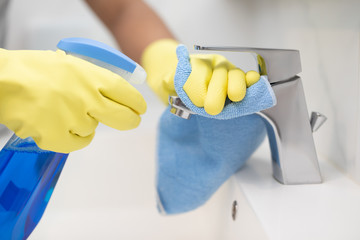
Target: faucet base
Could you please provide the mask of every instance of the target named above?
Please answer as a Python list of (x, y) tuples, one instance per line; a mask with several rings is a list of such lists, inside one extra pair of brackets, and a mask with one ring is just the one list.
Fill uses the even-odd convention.
[(286, 81), (280, 82), (272, 85), (274, 91), (277, 98), (277, 105), (272, 108), (264, 110), (258, 113), (265, 121), (267, 129), (272, 158), (273, 174), (276, 180), (284, 184), (313, 184), (322, 182), (319, 166), (310, 124), (301, 78), (297, 76)]

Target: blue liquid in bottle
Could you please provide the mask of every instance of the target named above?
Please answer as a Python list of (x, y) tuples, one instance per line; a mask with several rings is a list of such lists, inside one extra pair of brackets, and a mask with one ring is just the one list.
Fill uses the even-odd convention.
[(25, 239), (29, 236), (40, 220), (44, 212), (68, 156), (67, 154), (53, 152), (40, 149), (31, 138), (21, 139), (14, 134), (1, 151), (0, 154), (0, 240), (10, 240)]

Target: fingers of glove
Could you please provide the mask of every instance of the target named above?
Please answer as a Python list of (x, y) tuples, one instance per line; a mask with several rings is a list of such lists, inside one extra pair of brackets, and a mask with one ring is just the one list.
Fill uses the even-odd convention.
[(80, 86), (86, 86), (90, 89), (98, 88), (103, 96), (121, 104), (129, 107), (140, 114), (145, 113), (146, 109), (146, 104), (144, 99), (140, 93), (129, 83), (124, 79), (118, 75), (104, 68), (95, 65), (89, 62), (79, 58), (70, 55), (66, 55), (61, 51), (57, 51), (58, 58), (61, 58), (69, 69), (69, 70), (73, 75), (77, 76), (77, 81), (84, 83)]
[(44, 137), (33, 137), (34, 141), (36, 142), (37, 146), (44, 150), (46, 150), (63, 153), (69, 153), (83, 148), (90, 144), (95, 134), (95, 132), (85, 137), (78, 136), (69, 132), (63, 136), (55, 138), (52, 141)]
[(223, 110), (227, 94), (228, 83), (227, 82), (228, 74), (227, 69), (225, 65), (222, 64), (215, 67), (209, 84), (207, 93), (204, 105), (204, 108), (207, 113), (211, 115), (217, 115)]
[(260, 74), (258, 72), (251, 70), (246, 73), (246, 86), (249, 87), (259, 81), (260, 77)]
[(107, 84), (102, 86), (100, 89), (101, 94), (105, 97), (117, 103), (125, 106), (130, 108), (139, 114), (144, 114), (146, 111), (146, 104), (145, 100), (139, 91), (135, 88), (129, 83), (121, 77), (116, 77), (112, 76), (112, 81)]
[(192, 71), (188, 79), (184, 85), (183, 88), (186, 93), (195, 106), (199, 107), (203, 107), (207, 93), (210, 80), (212, 76), (212, 66), (210, 60), (203, 59), (191, 58)]
[(88, 114), (100, 122), (110, 127), (120, 130), (127, 130), (135, 128), (140, 124), (141, 119), (138, 113), (134, 111), (130, 108), (126, 106), (117, 103), (109, 99), (104, 98), (101, 104), (90, 110)]
[(98, 121), (88, 114), (86, 114), (81, 120), (73, 124), (70, 128), (69, 132), (75, 135), (82, 137), (86, 137), (94, 133), (96, 128), (98, 125)]
[(236, 102), (240, 101), (245, 97), (246, 91), (246, 86), (245, 74), (241, 69), (237, 68), (229, 70), (228, 75), (228, 96), (230, 100)]

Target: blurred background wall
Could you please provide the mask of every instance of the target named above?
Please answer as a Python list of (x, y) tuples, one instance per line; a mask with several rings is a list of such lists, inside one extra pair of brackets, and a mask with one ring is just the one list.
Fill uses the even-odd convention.
[[(300, 50), (303, 71), (300, 75), (303, 80), (309, 112), (315, 110), (325, 114), (329, 120), (314, 136), (319, 157), (331, 161), (356, 181), (360, 183), (359, 110), (360, 91), (359, 80), (360, 30), (360, 2), (356, 0), (242, 0), (184, 0), (178, 1), (156, 0), (146, 0), (162, 17), (181, 43), (186, 44), (191, 51), (193, 44), (242, 46), (272, 48), (287, 48)], [(138, 129), (128, 132), (119, 132), (100, 125), (94, 141), (88, 148), (71, 154), (59, 183), (51, 206), (61, 209), (97, 208), (101, 206), (116, 208), (120, 205), (124, 206), (153, 208), (155, 204), (153, 185), (155, 174), (155, 147), (157, 120), (164, 108), (147, 86), (137, 86), (148, 102), (149, 109)], [(60, 38), (67, 37), (89, 37), (116, 46), (110, 34), (82, 0), (13, 0), (10, 7), (7, 49), (54, 49)], [(185, 216), (182, 223), (188, 231), (202, 231), (211, 225), (206, 225), (193, 229)], [(241, 68), (252, 68), (243, 61), (236, 62), (236, 56), (230, 56)], [(203, 211), (200, 215), (190, 215), (188, 219), (196, 217), (205, 220)], [(159, 230), (165, 224), (159, 219)], [(125, 214), (132, 216), (131, 210)]]

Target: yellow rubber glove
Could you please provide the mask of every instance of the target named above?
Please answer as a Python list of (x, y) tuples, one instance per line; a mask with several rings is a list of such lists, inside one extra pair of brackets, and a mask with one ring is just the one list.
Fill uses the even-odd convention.
[(174, 85), (174, 78), (176, 70), (178, 59), (177, 61), (176, 49), (178, 45), (177, 41), (170, 39), (162, 39), (152, 43), (147, 47), (142, 55), (141, 64), (145, 70), (147, 74), (147, 83), (152, 89), (160, 98), (165, 104), (168, 104), (169, 95), (176, 96)]
[(42, 149), (65, 153), (80, 149), (89, 144), (94, 136), (98, 121), (119, 130), (127, 130), (137, 127), (140, 122), (140, 115), (146, 111), (146, 103), (141, 94), (125, 80), (118, 75), (79, 58), (67, 55), (62, 51), (36, 51), (26, 50), (13, 51), (0, 49), (0, 122), (16, 133), (20, 138), (32, 137), (37, 144)]
[(232, 102), (240, 102), (245, 96), (247, 87), (249, 87), (260, 79), (260, 75), (254, 71), (249, 72), (246, 74), (240, 69), (236, 67), (223, 56), (216, 54), (199, 54), (190, 56), (190, 62), (192, 67), (192, 71), (188, 79), (184, 85), (183, 88), (194, 105), (198, 107), (203, 107), (208, 114), (213, 115), (217, 115), (223, 110), (227, 96)]
[[(245, 96), (247, 87), (249, 87), (260, 79), (260, 75), (254, 71), (250, 71), (246, 74), (240, 69), (236, 67), (223, 56), (216, 54), (194, 54), (190, 56), (190, 62), (192, 67), (192, 71), (183, 88), (192, 102), (198, 107), (203, 107), (208, 114), (215, 115), (219, 114), (224, 107), (226, 97), (235, 102), (241, 101)], [(174, 79), (177, 62), (176, 51), (178, 43), (170, 39), (164, 39), (155, 42), (149, 45), (144, 52), (142, 59), (142, 64), (148, 75), (148, 83), (153, 90), (159, 95), (163, 102), (167, 103), (169, 95), (176, 95), (174, 88)]]

